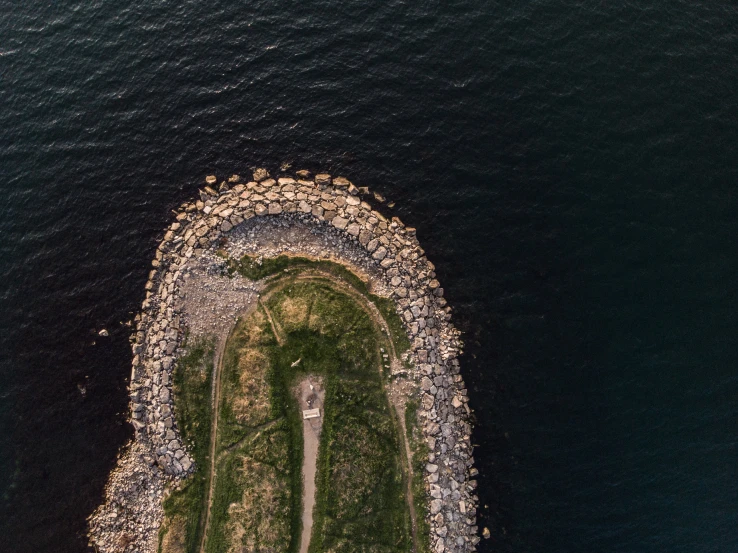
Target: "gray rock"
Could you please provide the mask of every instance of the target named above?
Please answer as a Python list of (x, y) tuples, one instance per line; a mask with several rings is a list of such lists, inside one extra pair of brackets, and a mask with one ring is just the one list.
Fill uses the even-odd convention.
[(372, 255), (373, 259), (380, 260), (384, 259), (387, 254), (387, 250), (384, 246), (380, 246)]
[(335, 227), (340, 230), (342, 230), (346, 229), (349, 220), (339, 216), (335, 216), (331, 222), (331, 224)]
[[(347, 233), (355, 237), (358, 237), (360, 233), (361, 229), (360, 225), (356, 223), (352, 223), (348, 225), (347, 229)], [(335, 220), (334, 223), (335, 225)]]
[(184, 470), (185, 471), (189, 471), (192, 466), (192, 462), (189, 458), (188, 456), (183, 456), (180, 460), (181, 465)]
[(433, 499), (431, 502), (431, 514), (434, 515), (438, 513), (442, 510), (443, 504), (442, 500), (438, 499)]

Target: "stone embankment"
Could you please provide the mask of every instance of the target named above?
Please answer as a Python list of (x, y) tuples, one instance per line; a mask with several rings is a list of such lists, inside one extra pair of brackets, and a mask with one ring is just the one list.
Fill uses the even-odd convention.
[[(278, 221), (280, 226), (314, 234), (334, 246), (331, 256), (369, 277), (374, 290), (391, 296), (410, 337), (420, 421), (429, 451), (425, 469), (431, 547), (436, 553), (474, 551), (479, 540), (476, 523), (476, 497), (467, 395), (459, 370), (460, 339), (432, 263), (427, 260), (414, 231), (395, 217), (387, 219), (361, 198), (369, 190), (357, 188), (347, 178), (298, 171), (294, 177), (271, 178), (266, 169), (256, 169), (250, 182), (242, 183), (236, 174), (217, 186), (217, 179), (209, 176), (198, 200), (181, 206), (158, 246), (146, 286), (146, 296), (132, 341), (133, 357), (130, 388), (131, 422), (137, 431), (134, 441), (124, 452), (107, 485), (105, 502), (90, 518), (90, 541), (100, 552), (155, 552), (158, 530), (163, 517), (161, 503), (165, 486), (174, 485), (196, 468), (178, 432), (172, 392), (172, 375), (185, 331), (192, 325), (185, 308), (188, 283), (217, 248), (246, 251), (273, 256), (275, 248), (254, 252), (254, 236)], [(301, 249), (287, 244), (278, 250), (302, 255), (320, 252), (314, 245)]]

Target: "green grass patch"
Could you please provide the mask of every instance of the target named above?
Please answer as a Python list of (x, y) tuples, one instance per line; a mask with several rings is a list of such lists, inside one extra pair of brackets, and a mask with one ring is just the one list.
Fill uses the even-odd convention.
[(417, 532), (419, 549), (418, 553), (430, 553), (430, 528), (427, 520), (428, 512), (428, 500), (426, 496), (425, 485), (423, 476), (429, 451), (419, 424), (418, 415), (419, 401), (410, 399), (406, 404), (405, 413), (405, 421), (408, 443), (412, 455), (413, 479), (411, 486), (416, 514)]
[(229, 550), (234, 544), (238, 550), (257, 551), (295, 551), (295, 534), (291, 527), (292, 521), (290, 514), (295, 512), (293, 479), (294, 473), (294, 459), (290, 458), (289, 450), (293, 441), (292, 431), (288, 421), (281, 419), (269, 427), (250, 435), (234, 449), (219, 457), (217, 467), (217, 478), (214, 490), (210, 527), (205, 549), (206, 553), (218, 553)]
[(286, 256), (279, 256), (275, 258), (265, 258), (246, 255), (237, 261), (232, 260), (229, 268), (231, 272), (237, 272), (246, 278), (256, 281), (279, 273), (292, 266), (291, 260), (294, 258)]
[(179, 358), (173, 374), (173, 388), (176, 405), (177, 423), (183, 440), (196, 464), (196, 472), (181, 484), (181, 488), (174, 491), (166, 498), (163, 504), (165, 520), (159, 535), (159, 552), (166, 535), (173, 528), (179, 535), (170, 537), (182, 546), (175, 549), (188, 553), (194, 553), (198, 550), (204, 523), (204, 507), (207, 495), (209, 464), (209, 449), (212, 413), (211, 408), (211, 393), (214, 347), (212, 340), (200, 340), (185, 346), (187, 353)]
[(343, 265), (334, 262), (323, 260), (313, 260), (302, 257), (295, 257), (282, 255), (274, 258), (261, 258), (245, 255), (239, 260), (230, 260), (229, 269), (230, 274), (237, 272), (250, 280), (260, 280), (289, 271), (298, 271), (302, 269), (316, 269), (330, 274), (341, 279), (351, 286), (376, 305), (389, 326), (395, 348), (398, 356), (410, 348), (410, 342), (403, 323), (399, 315), (396, 311), (394, 301), (388, 298), (384, 298), (371, 293), (363, 280)]

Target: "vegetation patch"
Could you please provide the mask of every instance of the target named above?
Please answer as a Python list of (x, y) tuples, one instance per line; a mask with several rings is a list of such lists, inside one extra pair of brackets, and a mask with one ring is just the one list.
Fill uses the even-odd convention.
[(294, 407), (275, 400), (279, 397), (274, 392), (275, 375), (271, 362), (271, 348), (277, 344), (264, 311), (258, 310), (237, 323), (226, 344), (222, 368), (218, 428), (216, 439), (216, 473), (210, 517), (210, 526), (204, 550), (209, 553), (252, 551), (276, 552), (295, 551), (299, 534), (300, 469), (302, 449), (301, 430)]
[(163, 502), (165, 517), (159, 536), (159, 551), (163, 553), (194, 553), (198, 551), (204, 524), (204, 510), (208, 489), (208, 478), (210, 463), (208, 448), (210, 441), (212, 414), (211, 399), (214, 347), (213, 341), (202, 339), (184, 346), (186, 353), (179, 359), (173, 374), (173, 389), (176, 405), (177, 422), (183, 441), (188, 445), (189, 451), (196, 464), (196, 472), (180, 484), (180, 488), (173, 491)]
[(419, 553), (430, 553), (430, 533), (428, 505), (429, 499), (426, 495), (424, 476), (425, 465), (428, 458), (429, 450), (418, 421), (418, 414), (419, 402), (414, 399), (406, 402), (405, 415), (405, 423), (408, 443), (412, 456), (411, 460), (413, 471), (413, 478), (411, 485), (416, 516), (417, 532)]
[(282, 255), (274, 258), (265, 258), (246, 255), (238, 260), (229, 259), (228, 271), (232, 274), (236, 272), (251, 280), (260, 280), (286, 272), (298, 272), (302, 269), (315, 269), (332, 275), (339, 278), (369, 299), (378, 308), (390, 329), (392, 339), (398, 356), (410, 348), (410, 342), (401, 319), (396, 311), (394, 302), (390, 299), (381, 297), (371, 293), (363, 280), (343, 265), (334, 262), (323, 260), (312, 260), (307, 258)]

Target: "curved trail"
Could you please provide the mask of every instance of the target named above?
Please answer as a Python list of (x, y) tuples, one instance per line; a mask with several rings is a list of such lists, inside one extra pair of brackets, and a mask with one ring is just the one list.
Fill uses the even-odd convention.
[[(266, 314), (278, 343), (283, 344), (283, 339), (269, 311), (263, 303), (275, 292), (282, 289), (292, 280), (303, 280), (328, 281), (361, 305), (377, 327), (386, 335), (392, 364), (400, 363), (394, 345), (388, 324), (377, 307), (349, 283), (333, 274), (315, 269), (307, 269), (296, 275), (280, 275), (268, 284), (272, 284), (265, 293), (260, 296), (258, 303)], [(210, 451), (210, 468), (208, 478), (208, 491), (205, 521), (199, 551), (204, 553), (206, 540), (209, 529), (216, 461), (215, 456), (218, 416), (217, 408), (220, 400), (220, 389), (223, 354), (231, 330), (219, 339), (214, 362), (213, 387), (213, 418), (211, 428)], [(411, 519), (411, 525), (414, 553), (419, 551), (417, 531), (417, 517), (414, 504), (412, 488), (413, 475), (411, 459), (412, 455), (407, 439), (407, 432), (404, 417), (404, 401), (400, 400), (392, 401), (385, 391), (389, 405), (394, 408), (398, 426), (398, 434), (403, 445), (401, 457), (407, 475), (406, 490), (406, 499)], [(301, 551), (306, 551), (310, 541), (310, 531), (303, 528), (301, 543)], [(313, 509), (303, 500), (302, 520), (312, 522), (312, 512), (306, 513), (306, 509)], [(378, 369), (382, 374), (382, 357), (380, 353)], [(308, 460), (303, 457), (303, 475), (307, 469), (306, 464)], [(382, 387), (386, 386), (382, 378)], [(303, 546), (302, 541), (307, 541)]]
[(213, 487), (216, 461), (215, 457), (218, 417), (217, 409), (219, 404), (221, 378), (220, 380), (223, 356), (226, 344), (231, 331), (219, 338), (215, 354), (213, 373), (213, 391), (211, 400), (213, 407), (213, 413), (211, 423), (210, 450), (209, 452), (210, 462), (210, 468), (208, 478), (208, 494), (206, 504), (206, 509), (205, 520), (199, 548), (200, 552), (204, 553), (205, 544), (210, 522), (210, 515), (212, 503)]

